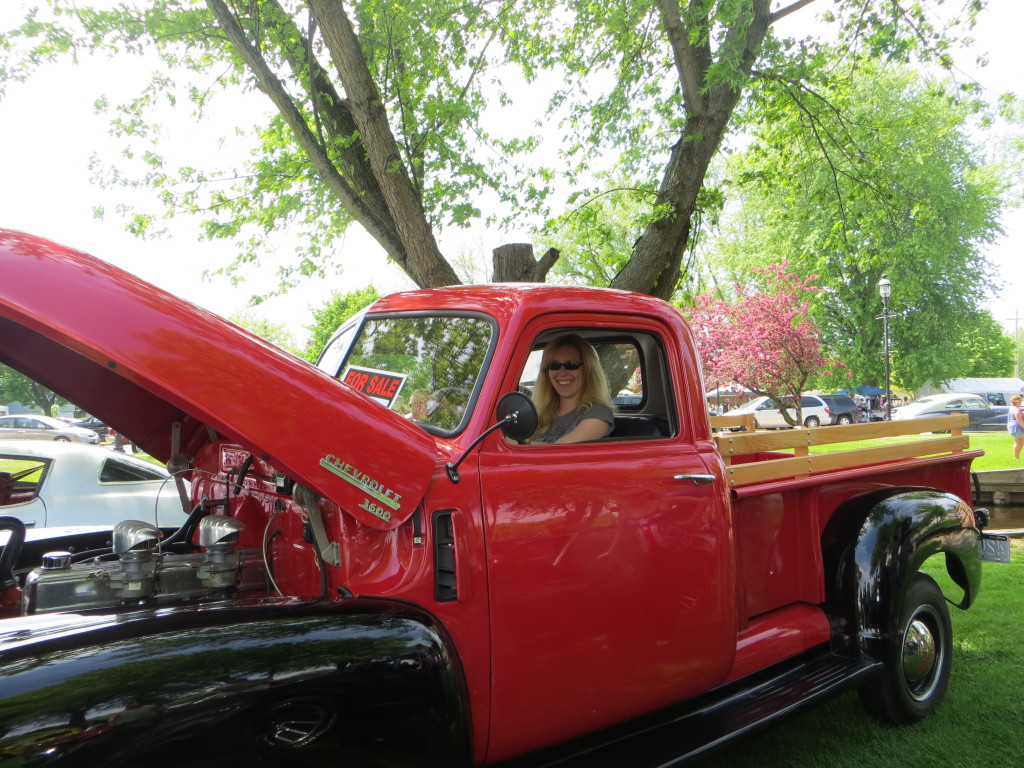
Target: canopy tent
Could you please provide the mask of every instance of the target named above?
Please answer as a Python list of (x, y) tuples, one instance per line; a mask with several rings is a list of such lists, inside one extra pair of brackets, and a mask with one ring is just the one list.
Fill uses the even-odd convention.
[(960, 378), (942, 382), (937, 389), (929, 380), (917, 393), (917, 398), (933, 394), (949, 393), (978, 395), (987, 399), (991, 402), (1004, 405), (1009, 403), (1009, 399), (1013, 394), (1024, 393), (1024, 380), (1017, 378)]
[(867, 385), (863, 385), (850, 389), (842, 389), (837, 391), (836, 394), (846, 395), (859, 394), (867, 396), (879, 396), (885, 394), (885, 390), (880, 388)]

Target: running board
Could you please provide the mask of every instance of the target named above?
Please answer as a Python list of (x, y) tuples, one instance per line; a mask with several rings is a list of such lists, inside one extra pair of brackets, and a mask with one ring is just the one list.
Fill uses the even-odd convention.
[(670, 768), (700, 756), (736, 738), (812, 704), (857, 686), (883, 666), (878, 662), (868, 662), (827, 654), (804, 659), (798, 664), (782, 663), (687, 703), (601, 731), (586, 737), (503, 763), (506, 768), (556, 768)]

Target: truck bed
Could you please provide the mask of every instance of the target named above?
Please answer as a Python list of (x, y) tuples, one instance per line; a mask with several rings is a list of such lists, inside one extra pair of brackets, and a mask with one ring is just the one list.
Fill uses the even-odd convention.
[[(792, 652), (795, 640), (809, 645), (829, 639), (829, 625), (821, 611), (809, 609), (827, 601), (822, 539), (831, 518), (849, 502), (888, 488), (933, 488), (970, 501), (969, 461), (982, 452), (968, 450), (968, 438), (961, 433), (967, 417), (958, 415), (908, 421), (797, 429), (774, 432), (720, 433), (716, 437), (730, 484), (737, 555), (739, 642), (730, 681), (737, 679), (773, 660), (757, 657), (769, 647), (781, 657)], [(809, 452), (811, 447), (877, 438), (893, 437), (892, 444), (817, 454)], [(898, 438), (917, 433), (950, 431), (945, 434), (909, 441)], [(772, 642), (765, 642), (765, 628), (773, 628)]]

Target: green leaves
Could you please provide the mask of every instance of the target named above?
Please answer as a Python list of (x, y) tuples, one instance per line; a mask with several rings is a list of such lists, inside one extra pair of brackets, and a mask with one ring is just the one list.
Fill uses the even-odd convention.
[[(348, 3), (283, 0), (153, 0), (140, 7), (47, 0), (49, 13), (30, 13), (18, 28), (0, 36), (0, 84), (26, 78), (43, 63), (92, 55), (134, 55), (139, 67), (158, 62), (152, 82), (124, 105), (97, 99), (126, 145), (125, 156), (96, 170), (103, 183), (155, 191), (155, 200), (123, 209), (133, 232), (154, 233), (162, 217), (193, 215), (205, 237), (230, 238), (239, 246), (236, 262), (223, 270), (237, 279), (264, 260), (277, 266), (283, 288), (306, 275), (325, 274), (344, 229), (357, 220), (414, 279), (456, 279), (436, 247), (418, 247), (450, 227), (466, 227), (481, 217), (508, 224), (552, 219), (551, 237), (577, 249), (563, 278), (604, 283), (621, 277), (623, 287), (669, 296), (695, 257), (695, 239), (727, 204), (718, 185), (713, 200), (703, 188), (708, 166), (728, 130), (757, 130), (759, 142), (732, 177), (736, 185), (772, 183), (774, 166), (794, 167), (805, 184), (777, 183), (775, 195), (810, 225), (800, 230), (776, 209), (745, 213), (743, 225), (761, 247), (761, 228), (790, 225), (786, 243), (799, 253), (830, 254), (821, 266), (842, 276), (842, 259), (852, 252), (880, 255), (912, 240), (915, 228), (938, 227), (948, 206), (939, 185), (925, 196), (925, 172), (895, 184), (867, 182), (866, 168), (882, 168), (893, 151), (900, 167), (928, 169), (940, 161), (926, 145), (906, 155), (896, 143), (875, 143), (860, 125), (829, 117), (829, 100), (846, 88), (847, 72), (869, 70), (868, 62), (926, 60), (947, 67), (982, 4), (972, 0), (944, 27), (931, 12), (934, 5), (835, 0), (823, 10), (839, 32), (837, 48), (827, 51), (818, 40), (774, 37), (770, 13), (794, 7), (765, 0), (618, 1), (572, 0), (360, 0)], [(235, 162), (208, 162), (173, 152), (152, 113), (157, 108), (222, 120), (235, 115), (242, 100), (265, 106), (267, 112), (220, 139), (252, 146), (251, 156)], [(356, 68), (373, 86), (345, 84), (340, 53), (359, 49), (366, 63)], [(354, 123), (354, 104), (375, 104), (375, 132)], [(617, 202), (602, 197), (618, 186), (599, 176), (611, 167), (630, 191)], [(358, 34), (358, 46), (332, 46), (329, 33), (348, 28)], [(297, 253), (279, 256), (279, 233), (285, 229), (300, 240)], [(907, 140), (919, 145), (920, 132), (908, 113)], [(975, 99), (972, 89), (943, 98)], [(841, 201), (836, 207), (822, 202), (831, 194)], [(981, 186), (965, 172), (964, 184)]]
[(772, 121), (764, 120), (752, 147), (729, 164), (729, 176), (743, 207), (728, 221), (727, 236), (719, 247), (723, 263), (736, 275), (756, 264), (787, 258), (802, 275), (818, 274), (828, 296), (812, 309), (825, 346), (851, 366), (856, 384), (875, 384), (883, 380), (881, 306), (875, 285), (883, 272), (892, 280), (894, 371), (896, 381), (913, 390), (925, 382), (967, 375), (973, 364), (957, 339), (966, 328), (977, 328), (981, 318), (976, 307), (990, 281), (981, 247), (995, 236), (1005, 179), (988, 167), (967, 133), (978, 105), (959, 99), (945, 84), (928, 81), (907, 70), (862, 63), (856, 69), (836, 68), (819, 87), (774, 80), (763, 84)]

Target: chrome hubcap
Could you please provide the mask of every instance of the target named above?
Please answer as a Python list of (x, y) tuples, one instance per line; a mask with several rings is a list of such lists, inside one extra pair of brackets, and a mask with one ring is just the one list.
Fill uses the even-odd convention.
[(939, 680), (936, 671), (940, 662), (939, 654), (945, 652), (938, 647), (932, 627), (919, 617), (911, 621), (904, 634), (903, 645), (903, 672), (910, 695), (919, 700), (927, 699), (932, 693)]

